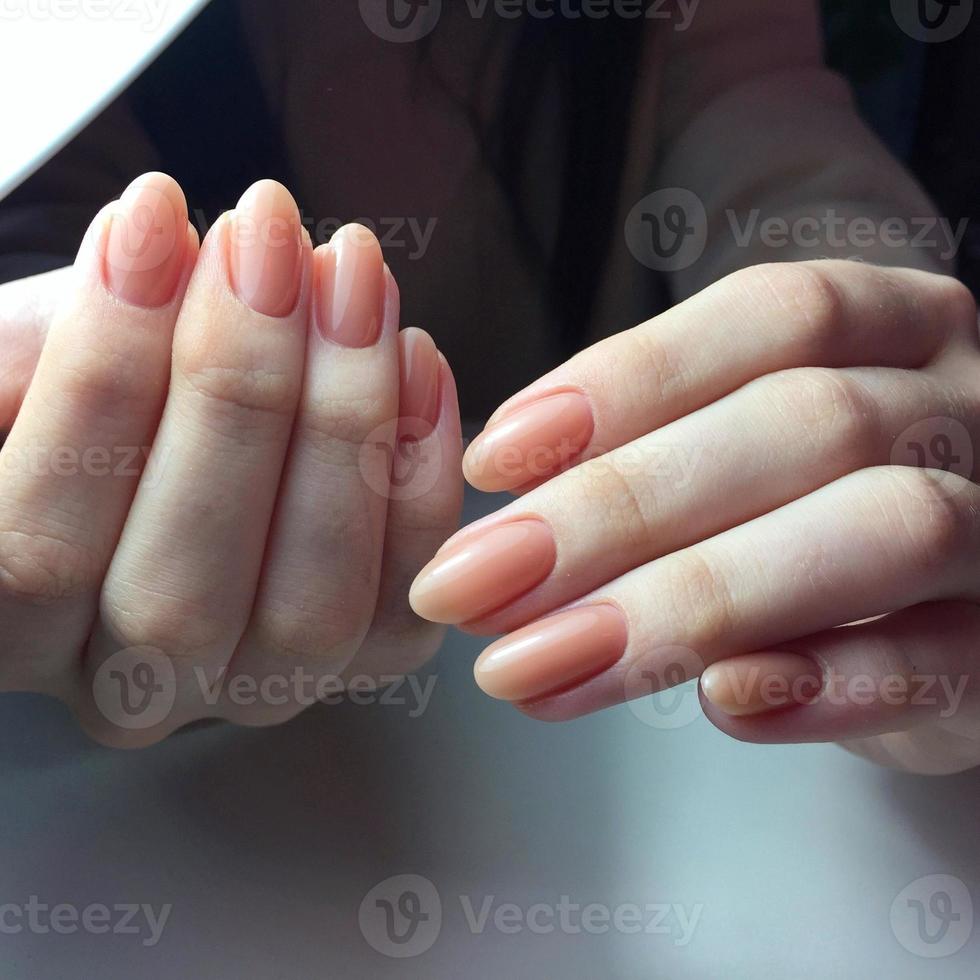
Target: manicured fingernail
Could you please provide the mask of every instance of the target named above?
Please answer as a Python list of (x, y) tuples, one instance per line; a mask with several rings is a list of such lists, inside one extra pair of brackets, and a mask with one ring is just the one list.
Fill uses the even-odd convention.
[(153, 308), (164, 306), (173, 300), (181, 277), (187, 242), (187, 209), (184, 196), (178, 184), (166, 174), (152, 173), (140, 177), (129, 186), (113, 210), (105, 259), (105, 283), (119, 299), (134, 306)]
[(376, 237), (366, 228), (356, 224), (343, 227), (334, 235), (329, 245), (317, 250), (316, 309), (317, 323), (322, 336), (344, 347), (363, 348), (372, 346), (380, 337), (385, 287), (384, 262), (381, 249)]
[(261, 180), (247, 190), (237, 205), (231, 227), (230, 262), (232, 283), (240, 298), (256, 312), (279, 319), (290, 314), (296, 308), (302, 275), (302, 228), (296, 203), (286, 188), (273, 180)]
[(557, 557), (553, 532), (540, 520), (528, 519), (493, 526), (464, 540), (459, 546), (441, 553), (426, 566), (415, 580), (410, 592), (410, 603), (419, 616), (434, 622), (457, 624), (474, 620), (511, 602), (543, 581), (553, 569)]
[(606, 670), (621, 659), (627, 645), (628, 629), (624, 616), (618, 608), (608, 603), (578, 607), (529, 625), (492, 644), (478, 658), (474, 670), (477, 683), (491, 697), (514, 702), (533, 700), (580, 683)]
[(421, 425), (431, 430), (438, 423), (440, 404), (440, 382), (441, 370), (438, 350), (432, 338), (424, 331), (414, 328), (408, 328), (400, 334), (399, 343), (401, 417), (409, 423), (413, 434), (418, 438), (424, 435), (415, 431)]
[(701, 687), (708, 700), (727, 714), (734, 716), (751, 716), (808, 704), (819, 694), (822, 684), (818, 667), (812, 660), (795, 654), (781, 653), (765, 653), (744, 655), (711, 665), (702, 674)]
[(468, 481), (479, 489), (490, 492), (510, 490), (534, 480), (550, 477), (585, 449), (593, 435), (594, 421), (590, 403), (583, 393), (570, 391), (544, 397), (506, 415), (479, 435), (470, 446), (463, 461)]

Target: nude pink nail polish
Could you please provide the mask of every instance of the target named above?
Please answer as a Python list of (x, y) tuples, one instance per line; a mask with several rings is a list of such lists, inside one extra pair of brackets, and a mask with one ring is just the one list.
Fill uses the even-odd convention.
[(275, 318), (285, 317), (296, 308), (302, 276), (302, 228), (297, 207), (287, 188), (274, 181), (262, 180), (250, 187), (238, 202), (230, 230), (230, 269), (232, 285), (243, 301), (256, 312)]
[(491, 697), (513, 702), (534, 700), (570, 687), (602, 672), (620, 660), (626, 648), (628, 631), (624, 616), (616, 606), (604, 603), (576, 607), (525, 627), (494, 643), (483, 652), (475, 664), (474, 672), (478, 685)]
[(556, 560), (556, 547), (552, 531), (544, 522), (536, 519), (526, 519), (493, 526), (468, 538), (457, 547), (442, 552), (427, 565), (415, 580), (410, 592), (411, 605), (419, 615), (434, 622), (458, 624), (474, 620), (511, 602), (539, 584), (551, 573)]
[(814, 661), (797, 654), (785, 653), (757, 653), (748, 654), (710, 665), (701, 676), (701, 689), (708, 700), (727, 714), (737, 717), (758, 715), (808, 704), (816, 698), (822, 688), (821, 671)]
[(591, 406), (586, 396), (579, 391), (567, 391), (551, 395), (532, 402), (504, 416), (475, 439), (467, 451), (464, 462), (467, 479), (477, 488), (489, 492), (495, 492), (514, 489), (532, 481), (551, 477), (587, 447), (594, 431), (594, 420)]
[(441, 370), (438, 349), (429, 334), (415, 328), (408, 328), (399, 336), (399, 355), (401, 394), (400, 416), (410, 424), (415, 437), (425, 437), (415, 429), (425, 428), (431, 431), (439, 420)]
[(357, 224), (341, 227), (328, 245), (316, 251), (316, 315), (318, 327), (323, 337), (344, 347), (363, 348), (372, 346), (380, 338), (385, 288), (385, 268), (381, 248), (376, 237), (366, 228)]
[(187, 208), (182, 190), (171, 177), (159, 173), (151, 173), (142, 176), (129, 185), (117, 205), (113, 207), (104, 264), (106, 285), (117, 297), (130, 305), (155, 309), (173, 301), (181, 277), (187, 245)]

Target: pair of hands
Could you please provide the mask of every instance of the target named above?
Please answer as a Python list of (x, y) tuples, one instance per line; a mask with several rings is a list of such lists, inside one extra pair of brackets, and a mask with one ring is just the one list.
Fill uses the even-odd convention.
[[(837, 741), (880, 761), (932, 773), (980, 764), (980, 700), (977, 695), (979, 505), (972, 446), (980, 425), (980, 383), (976, 311), (970, 292), (949, 277), (840, 261), (760, 266), (735, 274), (660, 317), (590, 348), (505, 403), (465, 454), (463, 472), (480, 489), (517, 491), (518, 500), (446, 541), (459, 518), (461, 437), (451, 372), (425, 333), (398, 330), (397, 290), (375, 241), (351, 227), (314, 252), (286, 190), (268, 181), (254, 186), (198, 247), (179, 188), (168, 178), (150, 174), (95, 220), (75, 265), (76, 283), (61, 304), (0, 459), (0, 623), (6, 641), (0, 671), (3, 688), (44, 691), (68, 701), (95, 738), (117, 745), (147, 745), (194, 718), (218, 716), (249, 725), (281, 722), (342, 685), (411, 672), (433, 653), (442, 632), (412, 615), (405, 599), (416, 571), (436, 552), (410, 589), (411, 606), (427, 620), (503, 637), (480, 656), (475, 673), (483, 689), (539, 719), (571, 718), (698, 677), (706, 715), (722, 730), (749, 741)], [(134, 468), (108, 478), (91, 463), (124, 447), (151, 447)], [(126, 719), (138, 699), (167, 705), (159, 721), (135, 727)]]

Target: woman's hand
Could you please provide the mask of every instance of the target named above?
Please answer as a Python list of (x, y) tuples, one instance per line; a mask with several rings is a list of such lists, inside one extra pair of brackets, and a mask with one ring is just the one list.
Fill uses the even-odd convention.
[(362, 689), (413, 670), (433, 653), (443, 634), (413, 617), (404, 595), (424, 559), (456, 525), (461, 492), (459, 423), (452, 373), (426, 333), (399, 333), (399, 293), (375, 239), (364, 228), (348, 227), (314, 252), (289, 192), (269, 180), (255, 185), (216, 223), (199, 249), (180, 187), (165, 175), (149, 174), (94, 219), (32, 376), (30, 337), (43, 334), (45, 315), (23, 329), (20, 361), (0, 377), (12, 413), (20, 401), (17, 378), (31, 381), (0, 455), (0, 688), (48, 693), (70, 703), (91, 735), (112, 745), (137, 746), (153, 743), (183, 724), (209, 716), (255, 725), (287, 720), (316, 699), (335, 698), (354, 676)]
[(35, 370), (51, 322), (73, 280), (73, 267), (66, 267), (0, 285), (0, 394), (0, 435), (7, 432), (13, 423)]
[(504, 404), (465, 455), (465, 473), (477, 488), (524, 492), (520, 499), (449, 540), (412, 586), (412, 605), (423, 616), (482, 634), (509, 633), (480, 656), (475, 675), (485, 691), (540, 719), (565, 720), (698, 677), (705, 711), (716, 726), (738, 738), (755, 742), (839, 741), (882, 761), (929, 773), (980, 765), (980, 500), (974, 446), (980, 427), (980, 368), (976, 308), (967, 289), (952, 279), (921, 272), (828, 261), (760, 266), (736, 273), (653, 321), (591, 347)]

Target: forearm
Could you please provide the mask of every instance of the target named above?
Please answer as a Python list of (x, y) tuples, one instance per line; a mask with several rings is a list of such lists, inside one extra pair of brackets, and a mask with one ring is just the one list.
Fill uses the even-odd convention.
[(934, 206), (911, 176), (895, 161), (859, 119), (846, 84), (826, 69), (804, 67), (748, 80), (712, 100), (666, 147), (655, 185), (659, 187), (684, 187), (703, 202), (705, 213), (694, 220), (707, 221), (707, 244), (702, 256), (690, 266), (669, 273), (675, 298), (684, 298), (727, 273), (752, 264), (826, 257), (853, 258), (885, 265), (951, 272), (963, 228), (937, 214)]

